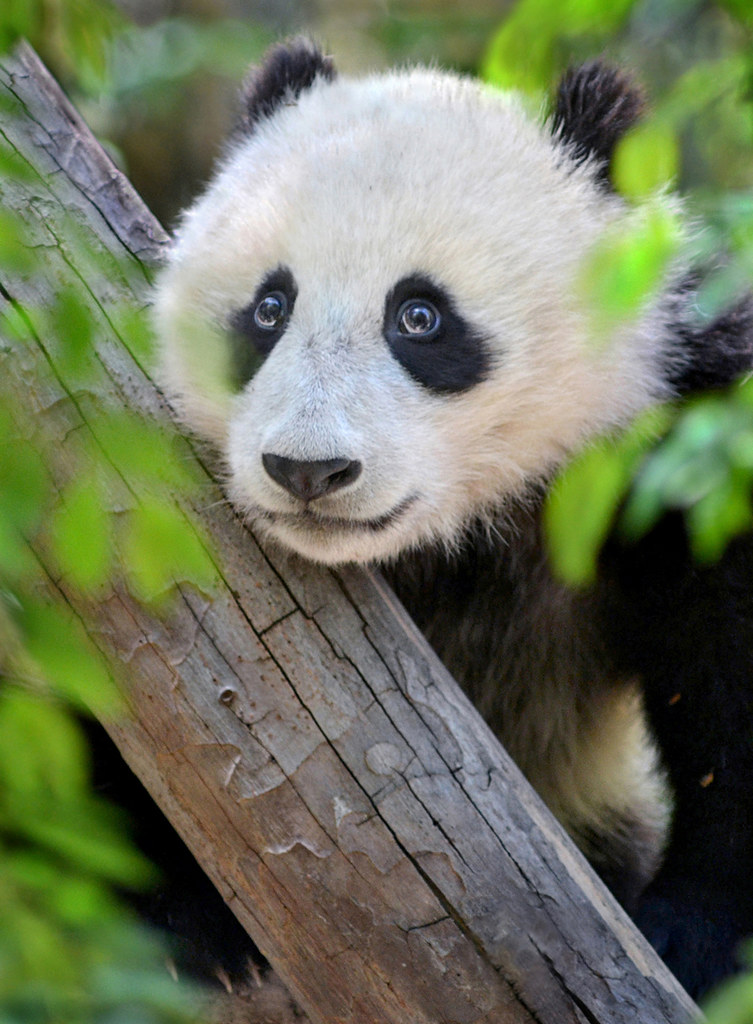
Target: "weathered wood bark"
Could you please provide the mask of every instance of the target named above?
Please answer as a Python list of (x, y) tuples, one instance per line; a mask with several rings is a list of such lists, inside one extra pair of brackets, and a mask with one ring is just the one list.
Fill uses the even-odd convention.
[[(617, 906), (521, 776), (380, 579), (356, 568), (328, 572), (259, 548), (208, 477), (200, 514), (215, 545), (218, 575), (210, 594), (181, 583), (179, 604), (166, 625), (148, 614), (116, 585), (94, 605), (66, 592), (89, 632), (126, 669), (134, 717), (107, 724), (119, 747), (254, 939), (314, 1021), (332, 1024), (533, 1023), (665, 1024), (689, 1020), (694, 1006)], [(34, 325), (61, 282), (76, 280), (98, 323), (97, 356), (106, 370), (102, 385), (80, 387), (59, 366), (52, 380), (37, 374), (43, 347), (13, 345), (3, 364), (28, 394), (34, 414), (56, 424), (62, 449), (74, 428), (93, 429), (91, 412), (100, 402), (120, 403), (148, 418), (168, 416), (160, 395), (124, 342), (127, 309), (146, 303), (147, 279), (141, 266), (157, 260), (167, 238), (29, 50), (0, 62), (1, 142), (35, 169), (31, 179), (0, 182), (2, 204), (23, 214), (42, 270), (0, 282), (0, 301), (16, 303)], [(87, 236), (98, 256), (82, 263), (80, 251), (66, 242), (73, 227)], [(139, 500), (125, 482), (112, 507)]]

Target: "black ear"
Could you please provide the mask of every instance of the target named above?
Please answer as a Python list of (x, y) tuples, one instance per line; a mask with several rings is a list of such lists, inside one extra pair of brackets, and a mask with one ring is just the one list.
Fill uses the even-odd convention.
[(240, 128), (248, 132), (261, 120), (270, 116), (281, 106), (292, 103), (320, 77), (330, 82), (337, 75), (331, 58), (327, 57), (308, 39), (300, 37), (287, 43), (274, 46), (267, 53), (262, 64), (251, 71), (243, 87), (243, 110)]
[(610, 164), (616, 144), (641, 115), (644, 109), (643, 94), (624, 73), (596, 59), (566, 72), (559, 85), (552, 125), (552, 133), (568, 145), (572, 156), (580, 163), (589, 159), (593, 160), (597, 181), (609, 188)]

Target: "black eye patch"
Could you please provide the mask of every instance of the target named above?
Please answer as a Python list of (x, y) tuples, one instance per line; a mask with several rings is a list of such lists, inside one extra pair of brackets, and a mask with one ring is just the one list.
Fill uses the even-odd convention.
[(297, 293), (297, 287), (291, 272), (288, 267), (278, 267), (267, 275), (257, 289), (253, 299), (249, 304), (230, 314), (228, 321), (232, 360), (235, 382), (240, 389), (253, 376), (285, 331), (292, 313)]
[(447, 292), (428, 277), (421, 275), (411, 275), (398, 282), (386, 297), (383, 334), (393, 356), (417, 383), (438, 394), (450, 394), (468, 390), (485, 379), (490, 369), (491, 359), (483, 337), (459, 313)]

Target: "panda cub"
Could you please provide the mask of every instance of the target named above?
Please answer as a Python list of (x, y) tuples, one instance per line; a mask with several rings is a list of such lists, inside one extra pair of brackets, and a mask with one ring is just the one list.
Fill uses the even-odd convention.
[(636, 212), (610, 188), (610, 162), (616, 142), (641, 114), (641, 98), (621, 74), (595, 61), (564, 76), (552, 117), (531, 118), (517, 96), (434, 70), (410, 70), (348, 80), (309, 42), (275, 47), (246, 85), (243, 120), (210, 186), (186, 215), (155, 297), (165, 381), (187, 424), (224, 453), (232, 499), (258, 533), (316, 562), (379, 562), (415, 619), (529, 778), (676, 974), (694, 996), (735, 968), (738, 943), (753, 930), (753, 693), (753, 559), (748, 539), (735, 541), (716, 565), (700, 568), (691, 561), (681, 518), (670, 516), (632, 548), (611, 539), (602, 554), (597, 582), (584, 592), (571, 592), (552, 575), (541, 533), (542, 502), (559, 467), (594, 438), (624, 426), (652, 403), (729, 383), (753, 365), (753, 306), (747, 300), (702, 327), (693, 319), (695, 276), (682, 266), (639, 314), (594, 344), (589, 308), (579, 285), (584, 263), (600, 241), (634, 225)]

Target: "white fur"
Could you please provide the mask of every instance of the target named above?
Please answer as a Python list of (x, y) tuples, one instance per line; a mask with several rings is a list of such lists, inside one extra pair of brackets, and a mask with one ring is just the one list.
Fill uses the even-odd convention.
[[(318, 84), (259, 125), (234, 149), (210, 187), (185, 218), (177, 245), (157, 290), (157, 321), (164, 348), (164, 378), (192, 426), (218, 443), (228, 459), (233, 498), (273, 537), (310, 558), (327, 562), (381, 560), (429, 539), (452, 543), (472, 513), (493, 508), (556, 466), (588, 437), (626, 421), (661, 393), (654, 316), (650, 312), (595, 346), (579, 284), (584, 260), (611, 227), (636, 215), (617, 198), (596, 187), (589, 167), (577, 167), (515, 97), (445, 73), (414, 71)], [(382, 336), (385, 297), (397, 281), (413, 272), (433, 277), (452, 295), (461, 315), (487, 339), (495, 364), (489, 379), (466, 393), (439, 397), (418, 386), (392, 356)], [(228, 314), (248, 304), (266, 274), (280, 265), (290, 266), (299, 290), (289, 328), (252, 381), (236, 396), (229, 389), (224, 331)], [(303, 505), (267, 476), (260, 460), (264, 451), (297, 459), (357, 458), (364, 470), (350, 486), (310, 504), (322, 525), (295, 519)], [(407, 511), (384, 530), (341, 528), (335, 520), (372, 521), (407, 502)]]

